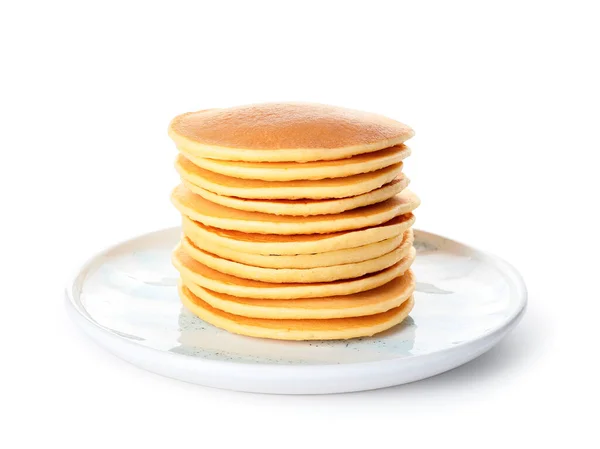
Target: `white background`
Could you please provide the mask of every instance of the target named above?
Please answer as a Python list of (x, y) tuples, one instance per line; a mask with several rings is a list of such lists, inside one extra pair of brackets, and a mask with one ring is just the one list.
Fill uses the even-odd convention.
[[(16, 2), (0, 6), (0, 175), (3, 217), (0, 235), (4, 278), (0, 322), (2, 354), (0, 447), (116, 447), (146, 448), (213, 447), (525, 447), (523, 443), (593, 447), (597, 441), (597, 411), (581, 409), (599, 400), (597, 357), (599, 295), (598, 230), (600, 85), (598, 2), (463, 2), (382, 2), (370, 0), (362, 2)], [(123, 363), (84, 338), (65, 316), (62, 288), (75, 266), (97, 250), (131, 235), (179, 223), (167, 195), (178, 180), (172, 166), (175, 150), (165, 132), (170, 118), (185, 111), (277, 100), (317, 101), (383, 113), (411, 125), (417, 132), (406, 169), (424, 203), (418, 212), (418, 226), (499, 254), (521, 270), (530, 292), (530, 309), (519, 327), (499, 346), (472, 363), (438, 377), (405, 386), (366, 393), (315, 397), (266, 396), (214, 390), (159, 377)]]

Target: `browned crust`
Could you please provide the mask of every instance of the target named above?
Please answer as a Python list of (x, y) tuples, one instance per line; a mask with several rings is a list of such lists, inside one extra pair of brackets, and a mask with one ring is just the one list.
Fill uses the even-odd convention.
[(361, 146), (370, 146), (382, 142), (381, 148), (404, 142), (414, 135), (413, 130), (406, 125), (381, 115), (333, 106), (307, 103), (268, 103), (242, 106), (225, 109), (214, 109), (186, 113), (176, 117), (170, 124), (171, 131), (182, 137), (201, 144), (211, 146), (253, 150), (318, 149), (330, 149)]

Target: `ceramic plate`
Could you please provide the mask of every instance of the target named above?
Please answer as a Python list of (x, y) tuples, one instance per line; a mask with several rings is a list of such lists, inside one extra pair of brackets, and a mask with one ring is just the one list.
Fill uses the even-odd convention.
[(408, 319), (395, 328), (373, 337), (341, 341), (286, 342), (233, 335), (202, 321), (182, 308), (176, 292), (177, 273), (170, 263), (170, 253), (180, 237), (180, 228), (171, 228), (149, 234), (124, 242), (97, 255), (84, 265), (67, 287), (67, 307), (71, 317), (92, 339), (116, 355), (142, 368), (162, 375), (212, 387), (254, 392), (297, 394), (335, 393), (373, 389), (411, 382), (432, 376), (466, 363), (490, 349), (516, 325), (525, 310), (526, 300), (525, 285), (516, 270), (500, 259), (451, 240), (424, 231), (415, 231), (415, 246), (419, 254), (413, 267), (418, 281), (415, 296), (416, 304)]

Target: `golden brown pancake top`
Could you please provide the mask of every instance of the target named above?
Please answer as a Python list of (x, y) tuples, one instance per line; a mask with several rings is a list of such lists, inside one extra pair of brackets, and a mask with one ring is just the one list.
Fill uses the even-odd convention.
[(266, 103), (236, 107), (225, 109), (212, 109), (182, 114), (174, 119), (170, 125), (171, 130), (177, 134), (190, 140), (206, 145), (242, 149), (276, 150), (281, 149), (315, 149), (342, 148), (351, 146), (372, 145), (378, 142), (386, 143), (381, 148), (402, 143), (414, 135), (414, 131), (406, 125), (381, 115), (333, 106), (307, 103)]

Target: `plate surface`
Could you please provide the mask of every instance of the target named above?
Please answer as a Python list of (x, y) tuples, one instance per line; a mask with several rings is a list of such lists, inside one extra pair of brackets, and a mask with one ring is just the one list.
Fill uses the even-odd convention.
[(454, 368), (475, 358), (491, 348), (518, 323), (526, 307), (526, 288), (518, 272), (503, 260), (431, 233), (415, 230), (415, 245), (418, 255), (413, 268), (417, 278), (416, 304), (408, 319), (399, 326), (373, 337), (345, 341), (297, 342), (274, 341), (234, 335), (205, 323), (182, 308), (176, 290), (177, 273), (170, 263), (170, 254), (180, 237), (180, 228), (170, 228), (141, 236), (117, 245), (95, 256), (83, 266), (67, 287), (67, 308), (71, 317), (91, 338), (116, 355), (140, 367), (159, 374), (207, 386), (252, 392), (298, 394), (334, 393), (374, 389), (420, 380)]

